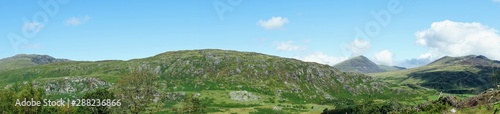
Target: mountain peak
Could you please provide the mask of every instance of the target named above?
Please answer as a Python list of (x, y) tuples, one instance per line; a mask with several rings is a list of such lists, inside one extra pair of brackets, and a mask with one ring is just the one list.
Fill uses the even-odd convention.
[(342, 71), (349, 72), (368, 73), (383, 72), (384, 70), (364, 56), (357, 56), (352, 58), (351, 58), (335, 65), (333, 66), (336, 68)]
[(469, 55), (465, 56), (455, 57), (445, 56), (430, 63), (429, 65), (472, 65), (477, 66), (475, 65), (484, 66), (488, 66), (493, 64), (496, 63), (496, 62), (482, 55)]

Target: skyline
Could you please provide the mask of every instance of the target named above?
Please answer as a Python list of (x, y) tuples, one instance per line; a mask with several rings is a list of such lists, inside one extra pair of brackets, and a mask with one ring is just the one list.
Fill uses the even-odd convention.
[[(395, 0), (375, 1), (322, 1), (308, 2), (303, 0), (289, 1), (281, 0), (269, 2), (243, 0), (173, 1), (130, 1), (126, 2), (102, 1), (95, 3), (90, 1), (68, 0), (43, 0), (35, 2), (27, 3), (16, 1), (0, 4), (0, 11), (4, 18), (0, 22), (0, 33), (3, 37), (0, 41), (0, 58), (4, 58), (19, 54), (44, 54), (59, 58), (90, 61), (115, 59), (124, 60), (149, 57), (163, 52), (179, 50), (204, 49), (208, 48), (256, 52), (261, 53), (331, 65), (342, 61), (354, 56), (363, 55), (378, 64), (412, 67), (419, 66), (446, 55), (450, 56), (483, 55), (491, 59), (500, 60), (500, 37), (498, 33), (500, 16), (495, 11), (500, 11), (500, 0), (488, 0), (476, 1), (464, 0), (452, 2), (440, 1)], [(48, 10), (45, 6), (51, 6)]]

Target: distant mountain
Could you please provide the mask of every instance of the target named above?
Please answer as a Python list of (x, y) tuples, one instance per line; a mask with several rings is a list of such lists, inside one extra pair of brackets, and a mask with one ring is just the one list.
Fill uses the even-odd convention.
[(470, 56), (456, 57), (452, 57), (446, 56), (439, 59), (435, 61), (430, 63), (429, 65), (464, 65), (481, 66), (487, 66), (492, 65), (499, 64), (500, 62), (498, 61), (491, 60), (484, 56), (480, 55), (468, 55)]
[(373, 73), (389, 71), (404, 69), (406, 68), (401, 67), (393, 66), (379, 65), (378, 65), (371, 61), (367, 58), (363, 56), (357, 56), (344, 61), (332, 66), (342, 71), (347, 72), (366, 73)]
[(479, 55), (470, 55), (468, 56), (456, 57), (452, 57), (446, 56), (439, 59), (425, 66), (409, 69), (388, 72), (376, 73), (370, 74), (370, 75), (391, 83), (400, 84), (411, 86), (419, 86), (427, 88), (432, 88), (441, 91), (449, 93), (478, 93), (496, 85), (500, 82), (500, 63), (497, 61), (488, 59), (487, 57)]
[(30, 67), (38, 65), (53, 63), (58, 62), (62, 62), (71, 61), (67, 59), (57, 59), (53, 57), (46, 55), (26, 54), (19, 54), (14, 56), (2, 59), (0, 59), (0, 71), (4, 71), (9, 70), (21, 68)]
[(379, 65), (377, 66), (385, 71), (391, 71), (400, 70), (407, 69), (405, 67), (393, 66), (381, 65)]

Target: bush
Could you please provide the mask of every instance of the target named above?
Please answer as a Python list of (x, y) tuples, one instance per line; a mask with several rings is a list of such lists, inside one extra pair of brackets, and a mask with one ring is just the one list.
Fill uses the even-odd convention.
[(207, 113), (206, 108), (206, 104), (203, 102), (201, 101), (204, 99), (201, 99), (194, 95), (187, 95), (181, 103), (182, 103), (182, 107), (174, 110), (178, 113), (197, 113)]
[[(121, 100), (121, 106), (115, 108), (118, 108), (116, 113), (132, 113), (137, 114), (146, 111), (150, 111), (147, 109), (148, 105), (153, 104), (155, 97), (154, 95), (159, 95), (159, 88), (157, 83), (158, 75), (149, 72), (143, 71), (135, 71), (130, 74), (124, 77), (114, 86), (116, 91), (116, 95), (117, 99)], [(154, 108), (149, 110), (155, 110)]]
[[(109, 99), (114, 100), (115, 98), (113, 93), (104, 88), (100, 88), (91, 92), (87, 92), (82, 98), (83, 99), (98, 99), (101, 101), (106, 100), (104, 99)], [(111, 112), (108, 106), (95, 106), (97, 107), (81, 106), (83, 107), (79, 107), (78, 110), (79, 113), (83, 113), (96, 114), (96, 113), (101, 114), (107, 114)]]
[(367, 102), (357, 105), (348, 105), (331, 110), (325, 109), (322, 114), (343, 114), (347, 113), (352, 114), (379, 114), (398, 113), (404, 113), (408, 114), (415, 113), (417, 112), (413, 110), (411, 110), (410, 106), (406, 106), (398, 103), (396, 101), (392, 101), (381, 103), (376, 103), (372, 101), (367, 101)]

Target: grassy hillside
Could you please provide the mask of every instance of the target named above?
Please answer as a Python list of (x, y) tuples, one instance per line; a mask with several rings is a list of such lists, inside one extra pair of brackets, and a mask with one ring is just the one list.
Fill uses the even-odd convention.
[(368, 74), (387, 82), (396, 84), (412, 86), (413, 87), (420, 87), (431, 88), (435, 89), (439, 91), (450, 93), (478, 93), (487, 89), (493, 87), (494, 83), (498, 83), (498, 73), (494, 73), (499, 71), (499, 65), (496, 61), (490, 60), (483, 56), (478, 56), (470, 55), (472, 56), (456, 57), (444, 57), (433, 62), (428, 65), (416, 68), (409, 69), (396, 71)]
[[(282, 109), (286, 112), (320, 112), (325, 108), (344, 105), (369, 99), (376, 100), (400, 99), (402, 101), (410, 101), (423, 100), (418, 91), (407, 91), (389, 84), (378, 81), (371, 77), (362, 74), (342, 72), (330, 66), (320, 64), (250, 52), (242, 52), (223, 50), (209, 49), (205, 50), (192, 50), (168, 52), (151, 57), (126, 61), (66, 62), (61, 62), (16, 69), (0, 72), (0, 85), (5, 86), (28, 81), (34, 81), (37, 86), (45, 88), (46, 93), (53, 97), (63, 96), (76, 98), (88, 91), (101, 87), (110, 87), (114, 89), (113, 85), (121, 80), (123, 76), (127, 75), (134, 71), (147, 72), (160, 76), (156, 81), (160, 86), (160, 98), (164, 99), (164, 106), (161, 110), (166, 111), (179, 106), (179, 96), (184, 96), (189, 93), (198, 94), (205, 99), (211, 99), (210, 107), (215, 112), (228, 112), (245, 109), (252, 111), (266, 110), (275, 107)], [(316, 107), (318, 108), (296, 108), (300, 106)], [(409, 96), (416, 96), (407, 98)]]
[(17, 69), (21, 68), (30, 67), (38, 65), (51, 63), (60, 62), (65, 62), (70, 60), (62, 59), (57, 59), (47, 55), (24, 54), (20, 54), (12, 57), (1, 59), (0, 60), (0, 72), (3, 71)]

